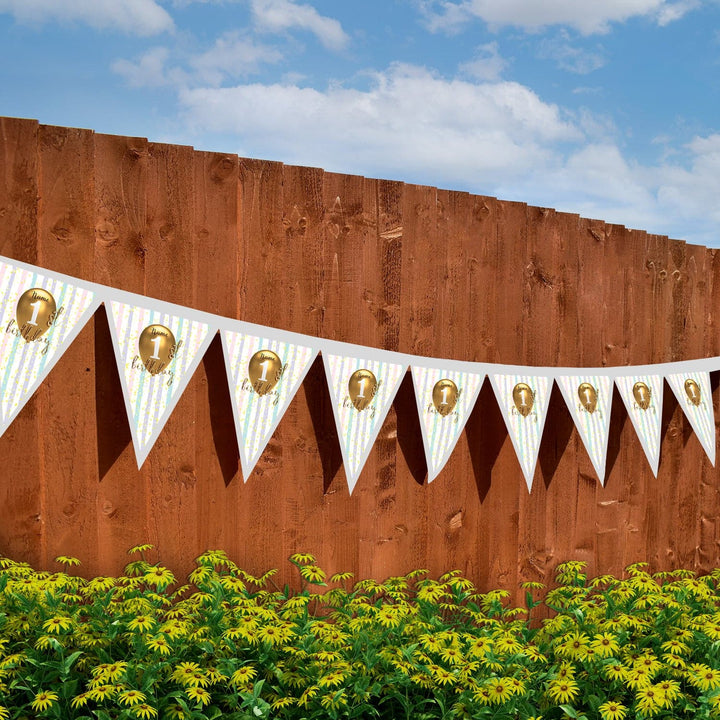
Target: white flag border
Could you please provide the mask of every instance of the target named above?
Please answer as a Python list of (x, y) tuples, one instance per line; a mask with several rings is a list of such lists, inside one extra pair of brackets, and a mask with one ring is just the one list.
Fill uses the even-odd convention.
[(39, 387), (47, 378), (55, 366), (90, 320), (102, 303), (93, 283), (89, 283), (77, 278), (62, 275), (51, 270), (21, 262), (0, 255), (0, 261), (17, 268), (35, 273), (40, 272), (47, 277), (93, 293), (92, 300), (62, 341), (58, 345), (54, 354), (46, 363), (43, 372), (29, 387), (24, 402), (20, 403), (8, 416), (4, 423), (0, 427), (0, 437), (4, 434), (30, 400)]
[[(600, 467), (596, 466), (595, 463), (580, 426), (574, 399), (570, 394), (566, 394), (565, 389), (561, 383), (560, 378), (565, 377), (574, 379), (583, 382), (591, 377), (600, 373), (585, 373), (576, 375), (557, 375), (555, 378), (555, 383), (559, 389), (564, 399), (569, 412), (588, 456), (598, 477), (599, 482), (604, 486), (606, 472), (607, 470), (607, 450), (609, 438), (609, 432), (613, 395), (615, 384), (614, 379), (608, 377), (610, 397), (609, 396), (606, 416), (603, 421), (604, 439), (604, 445)], [(578, 384), (574, 382), (576, 389)]]
[[(261, 335), (255, 333), (224, 330), (220, 330), (221, 341), (226, 368), (226, 374), (231, 394), (231, 400), (240, 460), (243, 477), (243, 481), (246, 482), (268, 444), (266, 443), (255, 461), (246, 460), (243, 448), (243, 438), (240, 431), (241, 423), (239, 408), (235, 399), (232, 386), (231, 365), (231, 360), (226, 338), (226, 332), (234, 332), (238, 334), (287, 343), (287, 334), (282, 333), (282, 331), (266, 332)], [(319, 351), (316, 345), (304, 343), (303, 347), (308, 347), (311, 351), (311, 357), (296, 381), (295, 388), (290, 391), (269, 429), (268, 442), (271, 438), (284, 416), (284, 415), (297, 393), (311, 367), (317, 358)], [(237, 321), (243, 325), (249, 325), (240, 321)]]
[[(285, 342), (307, 345), (317, 349), (320, 354), (348, 355), (402, 364), (407, 368), (413, 365), (428, 366), (442, 370), (465, 370), (479, 375), (510, 374), (547, 377), (553, 381), (560, 375), (604, 375), (614, 380), (620, 376), (651, 374), (661, 376), (664, 383), (666, 375), (676, 373), (707, 372), (720, 372), (720, 356), (652, 364), (596, 367), (509, 365), (484, 362), (462, 361), (444, 358), (432, 358), (326, 339), (225, 317), (131, 292), (92, 282), (5, 256), (0, 255), (0, 261), (34, 272), (42, 272), (62, 281), (94, 292), (93, 302), (66, 340), (66, 350), (101, 304), (105, 304), (108, 309), (112, 300), (182, 316), (188, 319), (208, 324), (210, 328), (206, 342), (197, 356), (194, 372), (217, 332), (225, 330), (281, 338)], [(65, 350), (47, 365), (52, 369)], [(31, 394), (38, 389), (40, 382), (34, 384)], [(109, 320), (113, 313), (107, 312)]]
[[(483, 371), (461, 369), (455, 364), (452, 368), (446, 367), (439, 367), (430, 363), (413, 362), (410, 366), (422, 436), (423, 444), (428, 472), (428, 484), (438, 477), (444, 468), (453, 452), (469, 418), (475, 406), (487, 374)], [(457, 435), (440, 458), (437, 464), (437, 470), (433, 473), (431, 469), (431, 455), (430, 440), (428, 436), (426, 427), (422, 419), (424, 411), (425, 399), (421, 397), (422, 388), (418, 387), (414, 368), (439, 371), (440, 373), (449, 372), (463, 372), (479, 377), (478, 385), (467, 405), (466, 414), (459, 424)]]
[[(208, 325), (208, 331), (197, 352), (186, 368), (183, 379), (178, 378), (179, 389), (171, 398), (157, 422), (145, 447), (141, 448), (130, 400), (130, 390), (125, 373), (126, 360), (121, 354), (121, 340), (116, 329), (111, 306), (112, 301), (121, 302), (114, 298), (110, 298), (105, 304), (113, 343), (113, 347), (119, 375), (138, 468), (141, 468), (158, 439), (169, 418), (186, 389), (189, 382), (203, 358), (217, 331), (215, 326), (203, 320), (196, 321)], [(148, 303), (140, 304), (122, 303), (135, 309), (143, 311), (158, 312), (194, 321), (188, 314), (175, 311), (170, 311), (162, 307), (165, 303), (152, 301)]]
[[(531, 492), (539, 455), (539, 450), (542, 444), (547, 413), (555, 379), (552, 374), (531, 374), (527, 372), (495, 372), (488, 376), (509, 435), (525, 480), (528, 492)], [(535, 378), (542, 377), (548, 379), (547, 395), (538, 408), (540, 414), (538, 444), (535, 450), (532, 468), (528, 476), (525, 471), (520, 460), (522, 453), (514, 434), (507, 412), (509, 408), (504, 406), (501, 401), (501, 389), (497, 383), (496, 377), (506, 375), (522, 376), (526, 378)], [(513, 366), (516, 370), (521, 366)]]
[[(409, 366), (405, 361), (387, 360), (387, 354), (404, 358), (401, 354), (392, 352), (388, 353), (376, 350), (371, 352), (367, 352), (368, 348), (361, 346), (356, 346), (339, 343), (356, 350), (355, 354), (343, 354), (327, 351), (322, 353), (323, 363), (328, 388), (330, 395), (334, 419), (349, 491), (351, 496), (375, 442), (406, 373)], [(351, 472), (346, 451), (340, 436), (342, 429), (340, 423), (339, 403), (334, 396), (332, 385), (332, 376), (330, 372), (329, 361), (329, 355), (339, 355), (359, 360), (368, 360), (390, 364), (399, 365), (403, 368), (394, 386), (390, 390), (385, 411), (379, 415), (376, 429), (371, 440), (369, 440), (366, 447), (361, 455), (357, 471)]]

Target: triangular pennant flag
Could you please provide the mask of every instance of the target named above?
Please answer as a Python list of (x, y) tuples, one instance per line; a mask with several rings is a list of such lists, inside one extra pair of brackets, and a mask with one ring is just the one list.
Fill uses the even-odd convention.
[(25, 268), (6, 261), (0, 261), (0, 311), (1, 315), (0, 338), (0, 436), (5, 431), (98, 307), (100, 301), (92, 290), (43, 270)]
[(352, 492), (406, 370), (405, 364), (366, 359), (361, 356), (343, 356), (324, 354), (323, 358), (330, 389), (346, 475), (350, 493)]
[(543, 376), (493, 374), (489, 376), (494, 390), (527, 484), (528, 490), (531, 491), (552, 385), (552, 378)]
[(438, 475), (446, 463), (455, 446), (475, 403), (485, 376), (481, 374), (459, 371), (448, 371), (440, 369), (413, 365), (412, 372), (428, 470), (428, 484)]
[(115, 352), (125, 399), (138, 466), (141, 467), (210, 343), (216, 329), (203, 322), (147, 307), (140, 307), (112, 300), (110, 304), (111, 316), (110, 326), (115, 346)]
[(660, 441), (663, 399), (663, 378), (659, 375), (633, 375), (616, 377), (616, 383), (654, 475), (657, 477), (660, 457)]
[(613, 388), (612, 377), (600, 375), (573, 375), (556, 377), (557, 381), (601, 484), (604, 484), (610, 416)]
[(309, 347), (240, 332), (224, 331), (222, 335), (229, 384), (233, 398), (233, 407), (243, 475), (246, 482), (319, 350)]
[(715, 425), (709, 372), (701, 372), (671, 374), (666, 377), (670, 386), (674, 392), (680, 405), (683, 409), (693, 429), (697, 435), (713, 466), (715, 465), (716, 450), (715, 435)]

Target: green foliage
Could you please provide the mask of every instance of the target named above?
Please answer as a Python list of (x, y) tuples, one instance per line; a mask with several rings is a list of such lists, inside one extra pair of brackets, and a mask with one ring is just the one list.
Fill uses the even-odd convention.
[[(506, 590), (481, 593), (455, 570), (433, 581), (422, 570), (381, 582), (365, 579), (352, 585), (349, 573), (327, 576), (310, 554), (297, 554), (289, 558), (300, 574), (301, 591), (275, 588), (270, 571), (258, 579), (239, 568), (220, 550), (200, 555), (187, 585), (178, 588), (170, 570), (143, 559), (150, 546), (137, 546), (123, 576), (84, 579), (65, 573), (35, 572), (29, 565), (0, 557), (0, 720), (38, 718), (89, 720), (189, 718), (193, 720), (285, 718), (295, 720), (354, 718), (423, 720), (433, 718), (625, 720), (632, 718), (709, 718), (720, 716), (720, 570), (699, 578), (689, 571), (649, 574), (643, 563), (628, 567), (625, 579), (605, 576), (588, 581), (581, 562), (567, 562), (557, 568), (557, 587), (548, 591), (539, 583), (525, 583), (527, 609), (508, 606)], [(68, 569), (79, 563), (72, 557), (56, 559)]]

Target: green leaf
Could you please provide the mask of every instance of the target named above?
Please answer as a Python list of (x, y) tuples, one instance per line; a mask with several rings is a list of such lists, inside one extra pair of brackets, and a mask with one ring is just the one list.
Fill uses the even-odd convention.
[(577, 711), (571, 706), (563, 704), (559, 707), (571, 718), (577, 719), (578, 715)]

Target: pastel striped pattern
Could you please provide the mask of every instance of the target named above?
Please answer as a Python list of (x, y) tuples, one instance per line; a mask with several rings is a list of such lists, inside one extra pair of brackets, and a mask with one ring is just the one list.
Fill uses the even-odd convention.
[[(10, 423), (26, 403), (33, 391), (67, 347), (66, 339), (93, 302), (95, 296), (92, 291), (57, 280), (43, 273), (30, 271), (0, 261), (0, 305), (3, 313), (0, 333), (0, 434), (5, 431)], [(57, 320), (38, 340), (26, 342), (24, 338), (7, 331), (14, 319), (13, 329), (17, 329), (16, 310), (18, 301), (23, 292), (33, 288), (41, 288), (50, 292), (56, 301), (57, 309), (64, 308)]]
[[(236, 407), (236, 427), (239, 447), (243, 464), (243, 473), (246, 480), (269, 441), (276, 425), (294, 396), (309, 365), (317, 354), (312, 348), (257, 336), (225, 331), (223, 335), (229, 360), (228, 372), (231, 390)], [(248, 365), (251, 357), (260, 350), (270, 350), (276, 353), (287, 368), (272, 393), (262, 396), (243, 388), (244, 380), (249, 384)]]
[[(404, 365), (329, 354), (326, 359), (330, 372), (330, 389), (336, 408), (336, 417), (348, 484), (351, 494), (370, 450), (383, 423), (400, 381), (406, 369)], [(367, 369), (372, 371), (378, 381), (379, 387), (373, 403), (362, 411), (356, 410), (349, 401), (348, 382), (352, 373), (360, 369)]]
[[(595, 375), (575, 375), (573, 376), (561, 376), (556, 378), (565, 400), (600, 482), (604, 485), (610, 415), (612, 401), (613, 383), (611, 377)], [(583, 383), (590, 383), (597, 391), (597, 406), (593, 413), (587, 412), (580, 401), (578, 395), (578, 388)]]
[[(431, 368), (412, 366), (413, 379), (418, 399), (419, 413), (424, 432), (423, 437), (428, 468), (428, 484), (438, 475), (446, 463), (455, 446), (464, 427), (485, 376), (474, 373), (455, 371), (448, 371)], [(432, 395), (435, 384), (442, 379), (451, 379), (461, 393), (453, 413), (443, 416), (436, 412), (428, 412), (428, 408), (434, 409)]]
[[(662, 404), (663, 378), (659, 375), (648, 375), (638, 376), (617, 376), (615, 380), (629, 415), (653, 472), (657, 477), (660, 455), (660, 441), (662, 413)], [(638, 406), (633, 395), (633, 388), (636, 383), (642, 381), (651, 389), (651, 401), (648, 409), (644, 410)]]
[[(716, 454), (715, 427), (713, 405), (709, 373), (705, 372), (671, 374), (666, 377), (689, 421), (693, 429), (697, 435), (711, 462), (714, 467)], [(685, 382), (689, 379), (695, 380), (700, 388), (701, 396), (700, 405), (696, 406), (690, 401), (685, 390)]]
[[(190, 378), (188, 370), (209, 332), (209, 326), (204, 323), (193, 321), (158, 311), (113, 301), (111, 301), (111, 313), (119, 344), (120, 356), (137, 444), (136, 451), (139, 458), (146, 456)], [(162, 324), (171, 330), (177, 342), (182, 340), (183, 344), (165, 371), (174, 373), (170, 384), (169, 375), (164, 372), (154, 376), (145, 370), (139, 355), (139, 337), (144, 328), (152, 324)], [(135, 358), (136, 368), (131, 367)]]
[[(542, 434), (552, 379), (547, 377), (520, 375), (499, 375), (493, 375), (497, 398), (503, 415), (529, 490), (531, 490)], [(531, 414), (525, 418), (516, 411), (512, 395), (514, 387), (519, 383), (525, 383), (530, 386), (536, 396)]]

